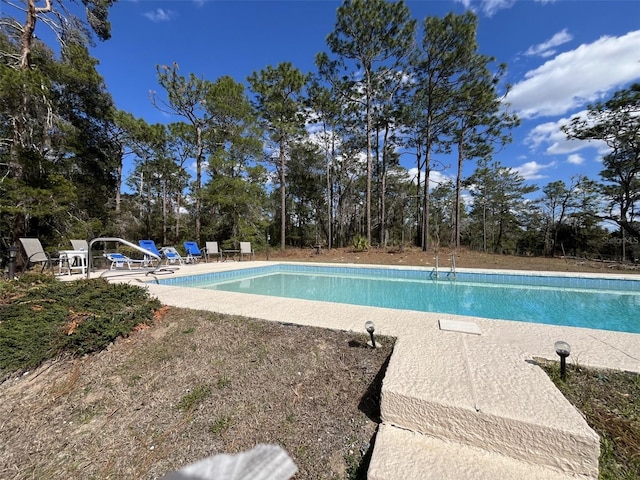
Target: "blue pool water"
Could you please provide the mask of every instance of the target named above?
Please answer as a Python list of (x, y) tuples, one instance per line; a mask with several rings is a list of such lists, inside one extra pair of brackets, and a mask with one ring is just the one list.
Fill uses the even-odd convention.
[(195, 276), (160, 279), (159, 283), (235, 292), (381, 307), (474, 316), (489, 318), (640, 333), (640, 280), (631, 280), (533, 275), (495, 274), (458, 272), (455, 279), (441, 278), (437, 281), (431, 278), (430, 271), (424, 270), (339, 267), (318, 267), (302, 265), (277, 265), (236, 270)]

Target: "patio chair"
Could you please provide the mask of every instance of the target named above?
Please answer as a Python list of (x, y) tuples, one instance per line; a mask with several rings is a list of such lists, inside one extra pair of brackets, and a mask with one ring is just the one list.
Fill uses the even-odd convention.
[(242, 260), (245, 254), (250, 256), (252, 260), (255, 259), (255, 254), (251, 246), (251, 242), (240, 242), (240, 260)]
[(85, 240), (81, 240), (71, 239), (70, 241), (74, 250), (79, 251), (88, 251), (89, 249), (88, 242)]
[(184, 241), (184, 247), (187, 254), (186, 259), (186, 263), (197, 263), (204, 257), (197, 243), (193, 241)]
[(70, 273), (72, 269), (80, 269), (84, 273), (84, 268), (87, 264), (89, 253), (89, 246), (87, 241), (82, 239), (71, 239), (70, 241), (72, 245), (72, 250), (78, 252), (85, 252), (84, 255), (71, 255), (63, 253), (65, 251), (60, 251), (60, 261), (59, 265), (61, 269), (63, 265), (66, 262)]
[(177, 263), (181, 265), (185, 263), (184, 260), (177, 250), (173, 247), (168, 246), (166, 247), (160, 247), (160, 253), (164, 256), (167, 265), (169, 264), (173, 264)]
[(208, 262), (210, 257), (216, 257), (219, 262), (222, 256), (222, 254), (218, 246), (218, 242), (213, 241), (211, 242), (206, 242), (206, 245), (204, 249), (206, 262)]
[(146, 260), (132, 259), (122, 253), (114, 252), (112, 253), (105, 253), (104, 256), (111, 262), (110, 266), (110, 270), (115, 270), (119, 268), (124, 268), (125, 264), (130, 271), (132, 264), (136, 264), (143, 265)]
[(32, 264), (41, 264), (42, 266), (41, 272), (42, 274), (47, 266), (53, 270), (53, 263), (59, 263), (59, 257), (51, 255), (44, 250), (39, 239), (37, 238), (18, 238), (25, 252), (26, 256), (25, 270)]
[(160, 259), (164, 256), (160, 252), (156, 246), (155, 242), (152, 240), (139, 240), (139, 246), (148, 251), (157, 256), (158, 257), (154, 257), (150, 255), (145, 254), (143, 264), (145, 266), (154, 266), (153, 263), (156, 262), (160, 263)]

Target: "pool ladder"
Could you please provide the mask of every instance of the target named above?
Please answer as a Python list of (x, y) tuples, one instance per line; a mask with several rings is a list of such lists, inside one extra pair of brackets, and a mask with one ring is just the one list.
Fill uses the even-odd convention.
[[(446, 278), (451, 279), (456, 279), (456, 270), (455, 257), (455, 253), (450, 254), (450, 270), (446, 274)], [(435, 259), (435, 266), (430, 275), (434, 279), (440, 279), (439, 264), (439, 256), (440, 255), (436, 254)]]

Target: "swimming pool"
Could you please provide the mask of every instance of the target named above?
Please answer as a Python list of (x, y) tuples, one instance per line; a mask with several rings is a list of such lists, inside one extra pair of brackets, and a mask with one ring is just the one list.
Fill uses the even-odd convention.
[(371, 306), (451, 314), (589, 328), (635, 333), (640, 333), (640, 280), (630, 279), (511, 274), (458, 272), (454, 280), (443, 277), (435, 281), (428, 269), (415, 269), (313, 266), (296, 264), (276, 264), (264, 267), (246, 268), (200, 275), (159, 279), (156, 283), (235, 292)]

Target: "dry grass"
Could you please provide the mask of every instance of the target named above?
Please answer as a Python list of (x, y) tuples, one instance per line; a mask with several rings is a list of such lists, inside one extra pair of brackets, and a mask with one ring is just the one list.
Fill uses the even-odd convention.
[(59, 360), (27, 375), (0, 385), (0, 478), (25, 479), (151, 479), (213, 454), (245, 451), (260, 443), (281, 444), (299, 467), (298, 479), (364, 478), (365, 463), (358, 475), (357, 466), (369, 450), (379, 419), (379, 387), (393, 345), (389, 339), (381, 349), (366, 348), (366, 336), (362, 335), (170, 308), (155, 325), (116, 342), (106, 351), (79, 359)]
[(640, 480), (640, 375), (631, 373), (608, 370), (587, 368), (568, 364), (566, 381), (561, 381), (558, 363), (538, 359), (538, 363), (548, 374), (565, 397), (584, 414), (588, 423), (601, 437), (600, 473), (599, 478), (603, 480)]

